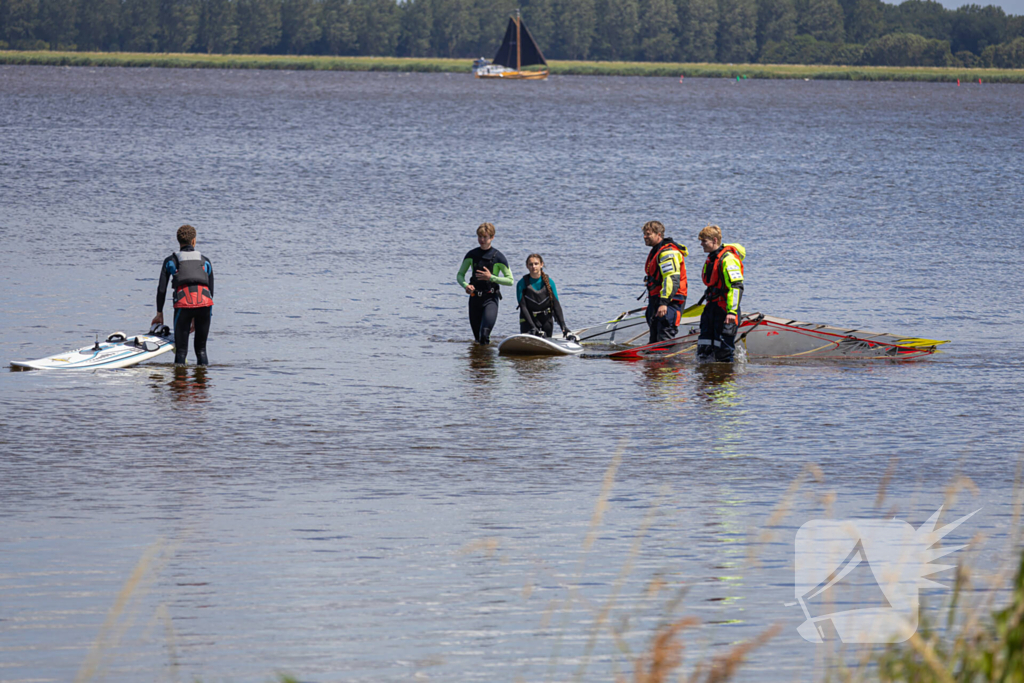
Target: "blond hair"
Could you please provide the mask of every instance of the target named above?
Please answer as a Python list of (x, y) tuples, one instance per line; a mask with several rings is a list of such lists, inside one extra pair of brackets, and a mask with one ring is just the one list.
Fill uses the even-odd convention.
[(699, 240), (711, 239), (721, 244), (722, 237), (720, 228), (715, 225), (708, 225), (700, 231), (698, 236)]
[(486, 236), (489, 238), (493, 239), (495, 235), (495, 229), (494, 225), (488, 222), (484, 222), (477, 228), (476, 232), (478, 236)]

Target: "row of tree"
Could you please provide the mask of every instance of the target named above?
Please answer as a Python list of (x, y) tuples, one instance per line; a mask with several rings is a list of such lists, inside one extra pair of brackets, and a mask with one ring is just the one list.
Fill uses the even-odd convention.
[(159, 52), (264, 53), (445, 57), (491, 56), (496, 49), (509, 14), (518, 8), (548, 58), (567, 59), (714, 62), (816, 63), (996, 66), (1024, 67), (1024, 17), (1008, 15), (999, 7), (968, 5), (952, 11), (931, 0), (908, 0), (897, 6), (874, 0), (221, 0), (219, 0), (0, 0), (0, 48)]

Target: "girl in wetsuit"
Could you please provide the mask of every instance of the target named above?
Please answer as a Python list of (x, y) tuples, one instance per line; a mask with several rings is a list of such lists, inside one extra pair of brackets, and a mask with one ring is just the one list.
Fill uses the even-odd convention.
[[(491, 243), (495, 235), (495, 227), (490, 223), (483, 223), (477, 229), (478, 248), (470, 250), (466, 255), (457, 274), (457, 282), (469, 295), (469, 317), (475, 340), (481, 344), (488, 344), (497, 317), (498, 303), (501, 298), (500, 285), (512, 286), (514, 282), (507, 260), (501, 252), (492, 247)], [(473, 273), (467, 282), (466, 275), (471, 268)]]
[(540, 254), (529, 254), (526, 265), (529, 272), (517, 284), (517, 296), (520, 312), (520, 332), (540, 335), (549, 338), (553, 335), (554, 322), (557, 321), (563, 333), (563, 337), (567, 337), (570, 333), (565, 323), (555, 284), (543, 270), (544, 262)]

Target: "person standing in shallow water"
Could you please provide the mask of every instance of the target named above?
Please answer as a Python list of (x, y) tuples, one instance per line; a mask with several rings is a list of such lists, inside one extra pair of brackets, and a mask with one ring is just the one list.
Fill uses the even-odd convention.
[(664, 236), (665, 228), (663, 224), (657, 221), (649, 221), (641, 228), (645, 244), (651, 248), (645, 263), (645, 281), (648, 297), (648, 305), (645, 314), (650, 330), (649, 343), (669, 340), (676, 336), (680, 319), (685, 308), (687, 292), (687, 278), (684, 259), (688, 252), (685, 246), (679, 245), (670, 238)]
[(710, 225), (701, 230), (698, 236), (703, 250), (708, 256), (702, 270), (702, 280), (707, 288), (705, 294), (706, 305), (701, 317), (697, 353), (699, 361), (734, 362), (735, 338), (741, 313), (740, 304), (744, 289), (743, 261), (746, 250), (739, 244), (723, 245), (721, 231), (718, 226)]
[[(503, 254), (491, 245), (495, 234), (495, 227), (490, 223), (483, 223), (477, 229), (477, 238), (479, 246), (469, 251), (464, 258), (457, 275), (457, 282), (469, 295), (469, 318), (476, 342), (482, 344), (489, 344), (491, 332), (496, 321), (498, 310), (498, 303), (501, 298), (500, 285), (511, 286), (515, 284), (507, 260)], [(471, 271), (472, 275), (467, 282), (466, 274)]]
[(543, 270), (544, 264), (543, 258), (538, 254), (531, 254), (527, 257), (526, 264), (529, 273), (523, 276), (517, 284), (516, 294), (520, 312), (520, 333), (542, 335), (548, 338), (553, 336), (554, 322), (557, 321), (563, 333), (563, 337), (568, 337), (570, 332), (566, 326), (555, 283)]
[(175, 364), (182, 365), (186, 363), (190, 331), (195, 330), (194, 348), (198, 365), (208, 365), (206, 346), (211, 324), (214, 286), (214, 275), (211, 261), (195, 249), (197, 233), (192, 225), (182, 225), (177, 232), (179, 250), (165, 259), (161, 267), (156, 300), (157, 314), (152, 321), (152, 325), (163, 325), (163, 310), (169, 279), (173, 288)]

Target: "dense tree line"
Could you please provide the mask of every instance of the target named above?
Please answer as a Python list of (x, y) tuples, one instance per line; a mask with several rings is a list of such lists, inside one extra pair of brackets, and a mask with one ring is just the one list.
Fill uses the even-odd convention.
[(1009, 15), (996, 6), (967, 5), (952, 11), (931, 0), (908, 0), (897, 6), (874, 0), (221, 0), (219, 0), (0, 0), (0, 48), (159, 52), (256, 53), (450, 57), (492, 56), (509, 15), (517, 7), (549, 59), (793, 63), (1024, 67), (1024, 17)]

